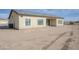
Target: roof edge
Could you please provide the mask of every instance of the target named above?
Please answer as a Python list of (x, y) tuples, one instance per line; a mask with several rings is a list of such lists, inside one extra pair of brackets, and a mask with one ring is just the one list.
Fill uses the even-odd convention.
[(12, 9), (10, 12), (8, 19), (10, 19), (10, 17), (13, 11), (17, 14), (19, 15), (23, 15), (27, 16), (25, 15), (32, 16), (40, 17), (44, 17), (49, 18), (47, 17), (54, 18), (58, 19), (56, 18), (61, 19), (65, 19), (62, 17), (54, 16), (42, 15), (37, 14), (39, 15), (33, 14), (22, 14), (17, 12), (16, 10)]

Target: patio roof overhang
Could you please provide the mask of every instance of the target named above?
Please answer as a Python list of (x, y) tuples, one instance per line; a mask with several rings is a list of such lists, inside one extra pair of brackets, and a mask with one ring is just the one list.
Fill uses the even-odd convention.
[(61, 17), (56, 16), (58, 17), (53, 16), (51, 17), (45, 17), (48, 19), (52, 19), (50, 20), (55, 19), (63, 19), (65, 18)]

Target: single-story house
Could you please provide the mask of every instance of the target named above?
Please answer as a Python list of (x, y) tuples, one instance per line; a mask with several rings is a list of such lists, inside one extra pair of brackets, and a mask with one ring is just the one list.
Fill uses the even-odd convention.
[(63, 20), (64, 18), (63, 17), (53, 16), (46, 15), (40, 14), (31, 13), (30, 11), (30, 13), (22, 10), (11, 10), (9, 17), (9, 27), (12, 28), (19, 29), (32, 28), (40, 27), (53, 26), (63, 26), (63, 22), (64, 24)]

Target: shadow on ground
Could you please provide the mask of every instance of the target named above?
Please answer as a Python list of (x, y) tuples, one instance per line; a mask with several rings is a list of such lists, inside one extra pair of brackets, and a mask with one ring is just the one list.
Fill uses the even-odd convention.
[(73, 31), (71, 31), (70, 34), (71, 38), (67, 39), (64, 45), (61, 49), (62, 50), (69, 50), (70, 46), (69, 46), (71, 42), (75, 41), (72, 39), (73, 33)]
[(8, 26), (0, 26), (0, 29), (9, 29)]
[(43, 50), (47, 50), (50, 46), (60, 38), (68, 32), (65, 32), (61, 34), (53, 41), (52, 41), (47, 45), (42, 48)]
[(74, 41), (71, 39), (73, 38), (69, 38), (65, 43), (61, 50), (68, 50), (69, 48), (70, 42)]

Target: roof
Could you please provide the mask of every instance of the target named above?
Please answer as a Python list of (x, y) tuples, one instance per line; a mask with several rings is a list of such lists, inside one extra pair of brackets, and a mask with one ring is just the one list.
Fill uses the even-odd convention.
[(51, 18), (56, 19), (58, 19), (56, 18), (61, 19), (65, 19), (63, 17), (53, 16), (52, 16), (45, 14), (41, 14), (37, 13), (39, 14), (36, 13), (25, 11), (21, 9), (22, 10), (15, 9), (13, 10), (11, 10), (9, 17), (10, 19), (11, 14), (13, 11), (17, 13), (15, 14), (23, 15), (34, 16), (41, 17), (45, 17), (49, 19), (53, 19)]

